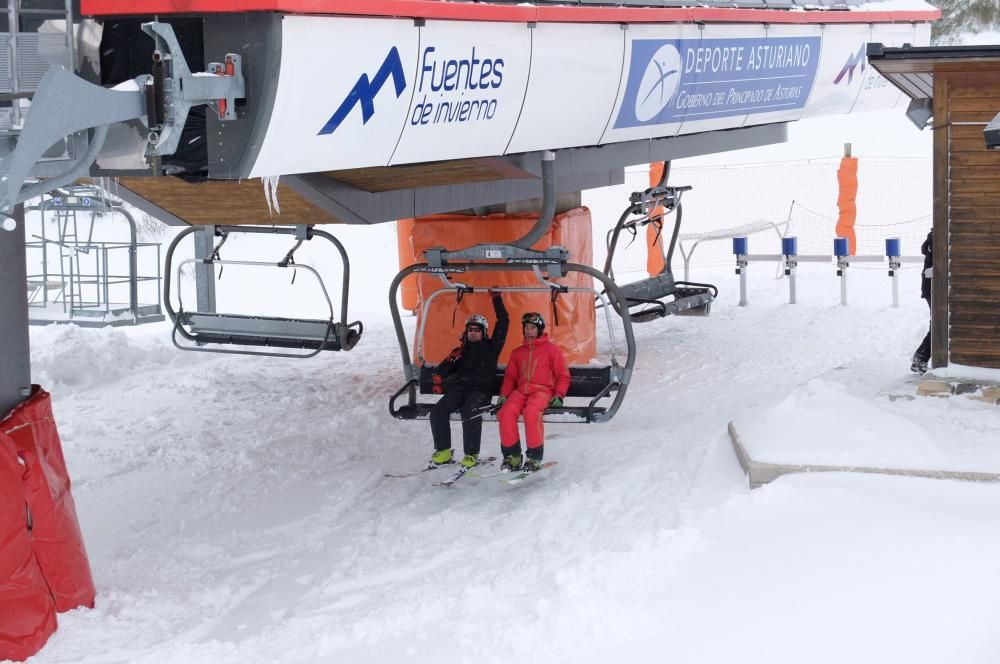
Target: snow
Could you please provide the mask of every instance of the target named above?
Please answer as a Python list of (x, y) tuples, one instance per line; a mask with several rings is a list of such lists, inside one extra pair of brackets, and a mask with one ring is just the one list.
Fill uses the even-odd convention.
[(855, 11), (911, 11), (915, 10), (920, 11), (926, 11), (936, 9), (933, 5), (923, 0), (885, 0), (881, 2), (871, 2), (851, 8)]
[(753, 461), (760, 462), (811, 465), (1000, 473), (1000, 449), (995, 440), (998, 429), (993, 426), (982, 429), (984, 421), (1000, 427), (1000, 414), (972, 409), (976, 415), (971, 423), (955, 412), (962, 413), (966, 406), (925, 398), (916, 403), (889, 405), (850, 394), (844, 384), (815, 379), (808, 382), (801, 391), (790, 395), (776, 405), (752, 410), (734, 423), (741, 441)]
[[(718, 282), (723, 292), (711, 317), (669, 319), (636, 328), (640, 361), (628, 397), (616, 419), (606, 425), (549, 425), (546, 456), (561, 464), (518, 488), (470, 478), (446, 489), (430, 487), (432, 478), (389, 479), (382, 474), (420, 466), (431, 450), (427, 422), (397, 422), (387, 414), (387, 397), (403, 381), (393, 332), (385, 313), (365, 315), (366, 336), (354, 351), (303, 361), (178, 352), (168, 343), (166, 322), (132, 329), (32, 328), (34, 378), (51, 389), (98, 590), (97, 608), (61, 615), (60, 628), (35, 662), (213, 662), (556, 661), (939, 662), (946, 653), (963, 662), (994, 662), (1000, 650), (994, 627), (1000, 603), (1000, 571), (983, 552), (1000, 546), (1000, 487), (938, 480), (838, 474), (787, 477), (750, 492), (724, 433), (729, 419), (772, 432), (804, 431), (809, 442), (830, 436), (831, 408), (847, 420), (888, 434), (845, 440), (847, 448), (878, 444), (887, 463), (903, 452), (975, 469), (995, 458), (1000, 409), (964, 397), (891, 401), (879, 393), (907, 373), (910, 354), (926, 327), (926, 306), (916, 297), (918, 270), (904, 270), (903, 306), (894, 310), (881, 269), (852, 274), (850, 307), (839, 307), (839, 286), (828, 265), (801, 268), (798, 305), (786, 305), (787, 285), (762, 269), (751, 282), (751, 307), (737, 308), (736, 276), (706, 267), (697, 276)], [(343, 240), (354, 255), (364, 254), (367, 240), (376, 229), (344, 229)], [(482, 450), (496, 453), (497, 429), (487, 424)], [(790, 418), (769, 428), (768, 413), (789, 413)]]
[(955, 363), (947, 366), (934, 369), (928, 373), (932, 376), (936, 376), (944, 378), (954, 378), (981, 381), (987, 383), (1000, 383), (1000, 369), (977, 367), (972, 367)]
[[(787, 304), (788, 288), (770, 263), (750, 265), (749, 307), (739, 307), (734, 267), (694, 263), (693, 280), (717, 282), (721, 295), (708, 318), (671, 318), (637, 327), (638, 363), (626, 400), (614, 421), (600, 425), (548, 425), (545, 457), (560, 464), (518, 487), (468, 477), (448, 488), (431, 487), (431, 473), (396, 480), (383, 475), (422, 466), (432, 450), (428, 423), (392, 420), (386, 402), (404, 379), (385, 299), (396, 265), (394, 228), (336, 228), (352, 259), (350, 316), (365, 321), (365, 336), (353, 351), (297, 360), (178, 352), (169, 341), (170, 323), (107, 330), (56, 326), (31, 329), (33, 379), (51, 391), (98, 592), (96, 608), (61, 614), (59, 630), (32, 663), (169, 662), (227, 664), (263, 662), (547, 662), (990, 663), (1000, 660), (1000, 569), (991, 553), (1000, 549), (1000, 485), (892, 476), (831, 473), (787, 476), (751, 492), (730, 447), (726, 426), (733, 420), (774, 459), (804, 450), (829, 463), (849, 454), (877, 465), (996, 470), (1000, 408), (966, 397), (890, 399), (886, 390), (907, 380), (911, 354), (927, 329), (927, 307), (919, 297), (919, 267), (901, 269), (901, 306), (894, 309), (884, 268), (851, 267), (846, 308), (832, 265), (801, 264), (796, 305)], [(929, 132), (917, 134), (900, 115), (871, 114), (868, 121), (797, 123), (789, 146), (715, 158), (756, 161), (838, 155), (845, 137), (885, 154), (929, 157)], [(327, 307), (311, 280), (255, 275), (229, 265), (218, 286), (220, 309), (309, 316)], [(336, 301), (339, 269), (332, 248), (307, 243), (295, 258), (321, 271)], [(224, 254), (282, 255), (292, 243), (233, 237)], [(624, 205), (620, 190), (586, 193), (592, 207)], [(497, 453), (497, 429), (484, 426), (483, 452)], [(595, 219), (595, 250), (615, 214)]]

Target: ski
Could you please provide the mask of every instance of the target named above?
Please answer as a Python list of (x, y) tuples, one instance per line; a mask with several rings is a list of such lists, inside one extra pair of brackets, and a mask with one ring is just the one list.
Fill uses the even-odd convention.
[[(430, 471), (455, 465), (456, 461), (452, 461), (446, 464), (436, 465), (430, 465), (420, 469), (398, 473), (384, 473), (384, 476), (388, 478), (405, 478), (415, 476)], [(496, 457), (491, 456), (480, 460), (480, 464), (491, 462), (496, 460)]]
[(553, 461), (544, 462), (537, 471), (522, 471), (515, 475), (515, 476), (508, 479), (501, 479), (500, 482), (510, 485), (516, 485), (526, 480), (532, 476), (546, 469), (556, 465), (559, 462)]
[(476, 466), (469, 468), (462, 467), (456, 472), (447, 478), (443, 480), (433, 483), (433, 486), (448, 486), (455, 483), (464, 476), (471, 473), (469, 472), (473, 469), (483, 465), (489, 464), (496, 460), (496, 457), (489, 457), (482, 459), (480, 459)]

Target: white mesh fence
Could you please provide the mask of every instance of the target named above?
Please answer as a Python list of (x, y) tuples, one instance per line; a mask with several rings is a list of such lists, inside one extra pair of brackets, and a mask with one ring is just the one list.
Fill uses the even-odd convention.
[[(788, 223), (786, 235), (798, 237), (799, 254), (832, 254), (838, 211), (837, 207), (839, 158), (702, 167), (672, 166), (670, 183), (694, 187), (682, 197), (684, 213), (681, 232), (688, 236), (753, 225), (762, 226), (761, 222)], [(858, 254), (883, 255), (885, 238), (900, 237), (903, 256), (916, 256), (931, 224), (932, 194), (931, 159), (859, 158), (856, 234)], [(608, 190), (600, 196), (586, 197), (594, 213), (595, 259), (604, 260), (603, 231), (612, 226), (627, 202), (628, 193), (648, 187), (647, 167), (628, 168), (625, 185)], [(727, 264), (733, 262), (732, 243), (727, 239), (700, 242), (690, 259), (693, 279), (698, 265)], [(615, 262), (616, 272), (638, 272), (645, 268), (644, 238), (640, 237), (627, 251), (620, 251)], [(750, 253), (780, 253), (780, 236), (769, 228), (749, 235)], [(674, 257), (675, 273), (683, 271), (683, 259), (678, 250)], [(665, 226), (666, 241), (671, 229)]]

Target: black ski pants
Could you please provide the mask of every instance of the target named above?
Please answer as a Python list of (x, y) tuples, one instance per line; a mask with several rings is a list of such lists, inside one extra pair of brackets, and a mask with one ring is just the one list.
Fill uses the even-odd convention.
[(491, 397), (483, 392), (455, 389), (447, 391), (438, 402), (431, 408), (430, 419), (435, 450), (451, 449), (451, 440), (450, 413), (457, 410), (461, 411), (462, 419), (464, 454), (478, 455), (480, 450), (483, 417), (477, 417), (479, 409), (489, 404)]
[[(914, 360), (919, 359), (926, 363), (930, 360), (931, 354), (931, 329), (929, 328), (927, 333), (915, 352), (914, 356)], [(926, 301), (929, 307), (931, 306), (930, 300), (928, 298)]]

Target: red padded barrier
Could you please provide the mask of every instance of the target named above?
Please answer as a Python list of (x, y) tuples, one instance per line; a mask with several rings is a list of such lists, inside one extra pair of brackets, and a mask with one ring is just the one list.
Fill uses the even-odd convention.
[(25, 491), (21, 480), (26, 468), (19, 462), (14, 442), (0, 431), (0, 660), (9, 659), (19, 661), (31, 656), (40, 650), (57, 627), (55, 604), (32, 549), (31, 537), (29, 533)]
[(23, 486), (33, 518), (32, 546), (52, 593), (58, 611), (62, 612), (82, 606), (93, 608), (95, 589), (70, 489), (70, 481), (52, 411), (50, 394), (36, 385), (30, 398), (15, 408), (0, 425), (0, 431), (9, 436), (24, 463)]

